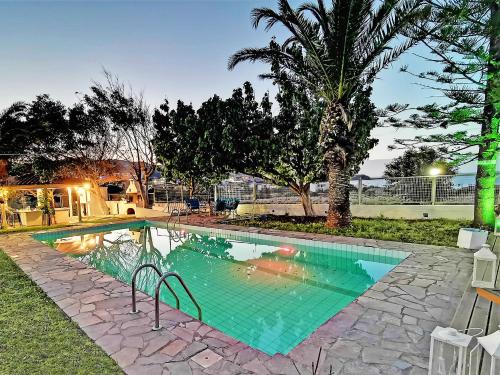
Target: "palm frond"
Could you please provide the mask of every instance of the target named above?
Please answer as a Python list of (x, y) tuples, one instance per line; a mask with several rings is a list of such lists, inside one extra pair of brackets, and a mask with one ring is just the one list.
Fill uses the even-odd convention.
[[(367, 79), (371, 80), (374, 76), (417, 42), (408, 31), (420, 14), (423, 2), (415, 0), (331, 0), (331, 6), (327, 7), (324, 0), (311, 0), (293, 9), (287, 0), (277, 0), (277, 9), (257, 8), (252, 11), (252, 25), (257, 28), (264, 22), (266, 32), (278, 25), (282, 26), (290, 33), (283, 43), (271, 48), (248, 48), (237, 52), (229, 60), (228, 66), (230, 70), (242, 61), (260, 61), (273, 66), (273, 72), (260, 75), (263, 78), (278, 80), (279, 74), (274, 70), (279, 65), (278, 69), (289, 73), (328, 100), (347, 103)], [(375, 3), (382, 3), (377, 8)]]

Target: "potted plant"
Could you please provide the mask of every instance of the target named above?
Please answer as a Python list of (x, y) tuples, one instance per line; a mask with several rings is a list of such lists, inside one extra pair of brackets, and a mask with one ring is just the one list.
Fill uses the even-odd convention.
[(53, 202), (53, 198), (47, 189), (43, 189), (42, 194), (38, 198), (38, 203), (37, 207), (42, 213), (42, 225), (50, 226), (52, 223), (52, 218), (54, 218), (55, 212)]

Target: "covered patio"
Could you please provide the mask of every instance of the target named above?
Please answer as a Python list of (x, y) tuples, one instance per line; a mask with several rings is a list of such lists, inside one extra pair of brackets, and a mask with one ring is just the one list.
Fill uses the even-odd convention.
[(83, 217), (91, 215), (91, 196), (89, 190), (90, 185), (83, 180), (75, 179), (60, 179), (46, 183), (34, 176), (22, 176), (20, 177), (9, 177), (0, 181), (0, 224), (1, 228), (20, 226), (38, 226), (54, 224), (64, 224), (72, 222), (81, 222)]

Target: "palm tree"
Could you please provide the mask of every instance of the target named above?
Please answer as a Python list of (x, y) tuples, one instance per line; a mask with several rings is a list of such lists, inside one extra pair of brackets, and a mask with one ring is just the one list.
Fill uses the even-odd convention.
[[(350, 225), (351, 219), (349, 200), (349, 187), (352, 174), (358, 163), (355, 155), (361, 133), (367, 131), (352, 121), (353, 99), (369, 86), (378, 73), (419, 41), (413, 32), (412, 24), (422, 19), (427, 10), (422, 7), (420, 0), (381, 0), (376, 8), (374, 0), (332, 0), (332, 7), (326, 8), (324, 0), (319, 0), (315, 3), (306, 3), (293, 10), (287, 0), (278, 0), (278, 11), (268, 8), (257, 8), (252, 11), (253, 26), (257, 28), (261, 22), (265, 21), (267, 31), (280, 23), (291, 35), (280, 45), (273, 39), (268, 46), (261, 48), (245, 48), (235, 53), (230, 59), (228, 65), (230, 70), (243, 61), (259, 61), (279, 67), (279, 71), (287, 73), (288, 77), (304, 87), (313, 90), (325, 103), (320, 130), (320, 145), (324, 153), (324, 159), (330, 188), (328, 199), (329, 205), (327, 225), (333, 227)], [(260, 75), (279, 82), (280, 74), (274, 73)]]

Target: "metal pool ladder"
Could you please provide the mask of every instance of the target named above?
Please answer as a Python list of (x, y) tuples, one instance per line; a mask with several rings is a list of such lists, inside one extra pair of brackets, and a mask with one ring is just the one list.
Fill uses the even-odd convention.
[[(170, 222), (175, 212), (177, 215), (177, 223), (180, 223), (180, 210), (176, 208), (171, 211), (170, 210), (170, 215), (167, 221), (167, 229)], [(174, 221), (174, 225), (175, 227), (175, 223)]]
[(140, 266), (134, 271), (132, 278), (132, 309), (131, 313), (138, 313), (136, 302), (136, 279), (138, 272), (145, 268), (153, 268), (160, 278), (155, 289), (155, 324), (152, 330), (159, 330), (162, 328), (159, 323), (159, 305), (160, 299), (159, 297), (161, 285), (165, 284), (176, 300), (176, 309), (180, 309), (180, 300), (175, 292), (167, 281), (168, 277), (175, 277), (180, 283), (197, 309), (198, 315), (198, 320), (202, 321), (202, 313), (201, 308), (180, 275), (174, 272), (167, 272), (163, 274), (161, 272), (155, 265), (147, 263)]

